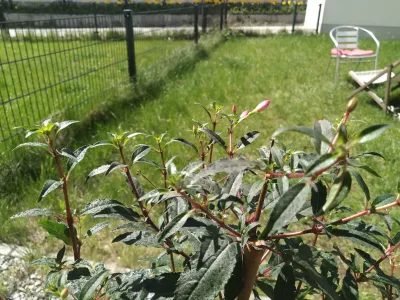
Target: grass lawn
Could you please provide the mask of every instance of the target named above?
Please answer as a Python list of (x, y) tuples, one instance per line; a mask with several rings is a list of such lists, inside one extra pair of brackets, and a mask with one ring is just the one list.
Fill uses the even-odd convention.
[[(272, 133), (278, 128), (288, 125), (302, 125), (311, 127), (314, 120), (327, 119), (334, 123), (339, 122), (344, 113), (347, 101), (345, 96), (356, 87), (348, 79), (347, 73), (351, 65), (342, 68), (338, 87), (333, 84), (333, 67), (325, 73), (332, 42), (325, 36), (294, 36), (279, 35), (265, 38), (231, 38), (213, 51), (207, 52), (208, 57), (190, 66), (187, 71), (170, 77), (164, 84), (157, 86), (157, 91), (141, 94), (139, 102), (137, 95), (120, 107), (104, 113), (114, 116), (105, 123), (99, 122), (88, 130), (80, 132), (68, 143), (75, 147), (107, 138), (107, 132), (141, 132), (159, 134), (167, 132), (166, 138), (182, 137), (193, 141), (190, 131), (194, 119), (207, 123), (207, 117), (201, 107), (193, 104), (199, 102), (205, 105), (215, 101), (225, 106), (228, 113), (232, 104), (236, 104), (239, 110), (252, 109), (264, 99), (271, 99), (271, 104), (268, 110), (245, 121), (235, 133), (235, 140), (250, 130), (258, 130), (262, 134), (258, 140), (244, 152), (246, 156), (257, 158), (259, 146), (268, 144)], [(352, 114), (348, 129), (353, 133), (372, 124), (389, 123), (394, 125), (384, 136), (356, 149), (380, 152), (387, 160), (369, 159), (371, 165), (383, 178), (375, 178), (366, 173), (362, 173), (370, 188), (372, 197), (385, 193), (395, 193), (397, 181), (400, 177), (398, 149), (400, 145), (400, 124), (389, 117), (365, 94), (360, 94), (357, 110)], [(132, 203), (132, 197), (121, 177), (116, 174), (105, 177), (93, 178), (85, 185), (85, 178), (91, 170), (103, 164), (117, 159), (117, 153), (107, 148), (95, 148), (88, 153), (86, 161), (73, 172), (70, 184), (73, 204), (80, 207), (93, 199), (110, 197), (126, 203)], [(43, 159), (43, 172), (35, 182), (24, 182), (23, 187), (1, 200), (2, 221), (15, 212), (29, 208), (50, 206), (61, 212), (61, 193), (55, 193), (38, 204), (34, 204), (45, 179), (58, 177), (55, 169), (50, 169), (50, 161)], [(83, 256), (111, 260), (118, 258), (121, 266), (135, 266), (135, 259), (144, 256), (144, 251), (116, 243), (110, 244), (112, 237), (99, 235), (87, 239), (83, 248)], [(3, 240), (32, 244), (40, 244), (42, 248), (54, 251), (54, 240), (45, 240), (33, 225), (33, 221), (19, 220), (5, 223), (0, 233)], [(383, 67), (398, 58), (399, 41), (382, 41), (378, 67)], [(285, 133), (280, 139), (289, 147), (298, 150), (313, 151), (309, 138)], [(178, 145), (172, 145), (165, 154), (167, 160), (177, 154), (178, 170), (187, 158), (196, 159), (195, 154)], [(364, 204), (361, 188), (353, 184), (354, 194), (343, 203), (360, 210)], [(156, 182), (162, 183), (160, 172), (153, 171), (146, 166), (134, 165), (131, 173), (141, 172)], [(149, 139), (138, 137), (129, 147), (142, 143), (151, 143)], [(93, 257), (91, 251), (96, 246), (101, 248), (100, 256)], [(223, 120), (216, 129), (225, 133), (227, 125)], [(139, 177), (146, 190), (152, 189), (143, 179)], [(395, 207), (391, 214), (400, 217), (400, 212)], [(92, 224), (92, 220), (83, 220), (84, 226)], [(361, 68), (371, 69), (371, 65), (361, 64)], [(399, 95), (394, 93), (394, 101), (399, 101)], [(361, 299), (373, 299), (363, 294)], [(377, 294), (373, 289), (371, 296)]]
[[(62, 39), (56, 40), (51, 36), (43, 41), (29, 40), (25, 41), (21, 38), (17, 41), (4, 40), (0, 45), (0, 62), (5, 64), (1, 65), (0, 76), (0, 140), (5, 139), (16, 132), (15, 127), (22, 126), (30, 126), (47, 117), (68, 108), (72, 109), (75, 118), (81, 118), (97, 103), (114, 97), (118, 87), (129, 81), (126, 42), (122, 39), (114, 39), (98, 40), (86, 38), (68, 40)], [(137, 71), (141, 72), (151, 65), (164, 60), (174, 50), (192, 43), (190, 40), (183, 40), (169, 41), (165, 38), (154, 40), (142, 40), (136, 41), (135, 45), (137, 56)], [(0, 154), (4, 149), (5, 145), (0, 145)]]

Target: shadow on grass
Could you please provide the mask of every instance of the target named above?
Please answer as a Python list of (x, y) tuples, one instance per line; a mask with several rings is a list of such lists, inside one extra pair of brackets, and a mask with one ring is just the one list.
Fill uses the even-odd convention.
[[(202, 39), (199, 44), (184, 48), (173, 53), (167, 60), (157, 63), (157, 65), (149, 68), (139, 74), (137, 83), (121, 87), (120, 93), (114, 100), (99, 104), (90, 112), (86, 116), (83, 120), (75, 126), (73, 130), (65, 130), (62, 135), (58, 140), (63, 147), (74, 148), (83, 143), (89, 143), (92, 141), (91, 136), (96, 132), (99, 127), (117, 122), (119, 116), (128, 110), (134, 112), (136, 107), (157, 98), (163, 90), (163, 88), (169, 81), (178, 79), (187, 73), (192, 71), (197, 63), (208, 58), (209, 54), (219, 46), (225, 39), (223, 34), (215, 33)], [(51, 166), (50, 158), (44, 161), (42, 151), (34, 149), (25, 149), (0, 162), (0, 197), (3, 205), (7, 205), (11, 203), (18, 203), (25, 185), (38, 180), (44, 174), (52, 174), (53, 170)], [(71, 111), (66, 113), (58, 119), (74, 119), (74, 113)], [(37, 163), (40, 161), (44, 163)]]

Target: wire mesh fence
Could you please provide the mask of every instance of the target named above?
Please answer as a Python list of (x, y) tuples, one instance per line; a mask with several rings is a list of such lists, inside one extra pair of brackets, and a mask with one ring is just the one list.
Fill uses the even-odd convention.
[[(69, 111), (74, 118), (81, 118), (95, 104), (114, 97), (118, 88), (130, 80), (127, 47), (128, 42), (125, 15), (121, 13), (116, 15), (100, 15), (96, 14), (64, 19), (50, 19), (16, 22), (0, 22), (0, 153), (5, 153), (22, 140), (22, 127), (31, 126), (45, 119)], [(176, 9), (133, 14), (135, 60), (138, 74), (150, 67), (162, 68), (162, 63), (175, 51), (193, 44), (195, 28), (194, 24), (195, 14), (199, 9), (193, 6)], [(199, 26), (204, 25), (199, 17)]]

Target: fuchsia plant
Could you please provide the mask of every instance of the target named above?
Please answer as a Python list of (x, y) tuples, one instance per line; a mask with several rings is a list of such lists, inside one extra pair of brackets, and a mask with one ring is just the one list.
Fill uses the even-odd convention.
[[(44, 148), (53, 157), (60, 179), (45, 181), (39, 200), (62, 188), (66, 211), (57, 212), (37, 207), (12, 217), (39, 217), (39, 225), (72, 249), (74, 254), (74, 262), (65, 261), (64, 257), (67, 247), (63, 247), (54, 258), (42, 258), (31, 263), (50, 268), (45, 283), (51, 295), (76, 299), (168, 299), (187, 300), (228, 299), (248, 300), (253, 292), (255, 299), (262, 293), (275, 300), (305, 299), (310, 296), (336, 300), (358, 299), (362, 283), (367, 282), (379, 290), (383, 299), (397, 299), (400, 294), (400, 280), (395, 276), (396, 252), (400, 247), (400, 233), (394, 229), (400, 222), (389, 213), (389, 209), (400, 205), (400, 195), (381, 195), (373, 198), (361, 172), (380, 176), (360, 159), (371, 157), (385, 159), (378, 152), (355, 153), (355, 146), (366, 143), (380, 136), (390, 126), (383, 124), (370, 126), (355, 134), (350, 134), (347, 124), (357, 104), (357, 100), (352, 98), (337, 129), (325, 119), (314, 122), (313, 128), (294, 126), (280, 128), (275, 131), (268, 145), (259, 148), (259, 159), (246, 159), (241, 152), (260, 136), (260, 131), (251, 131), (236, 140), (235, 130), (244, 120), (266, 110), (270, 104), (269, 100), (262, 101), (253, 111), (245, 110), (239, 117), (236, 106), (232, 105), (231, 114), (224, 113), (223, 107), (214, 102), (209, 108), (199, 104), (205, 110), (210, 124), (194, 121), (193, 131), (194, 141), (179, 137), (166, 141), (166, 135), (148, 136), (142, 133), (109, 133), (109, 139), (76, 150), (56, 149), (58, 133), (76, 121), (53, 123), (49, 121), (28, 131), (27, 137), (36, 134), (40, 141), (19, 145)], [(100, 166), (88, 173), (87, 181), (102, 174), (120, 176), (132, 193), (131, 198), (121, 199), (100, 198), (81, 207), (72, 208), (68, 191), (68, 181), (74, 169), (88, 153), (100, 146), (114, 148), (118, 155), (114, 162)], [(151, 259), (151, 268), (113, 274), (101, 264), (93, 266), (80, 257), (80, 249), (91, 236), (110, 227), (116, 235), (112, 243), (159, 248), (162, 253)], [(279, 141), (278, 136), (292, 130), (310, 137), (315, 150), (312, 154), (293, 150)], [(197, 158), (184, 164), (181, 169), (176, 163), (171, 148), (173, 142), (193, 150)], [(356, 213), (344, 202), (352, 189), (354, 180), (363, 192), (364, 210)], [(100, 218), (110, 219), (98, 223), (83, 236), (77, 230), (82, 216), (93, 216), (94, 222)], [(160, 174), (159, 178), (149, 177), (141, 167), (143, 163), (150, 165)], [(220, 148), (226, 157), (215, 159), (214, 146)], [(139, 143), (130, 148), (127, 143), (143, 137), (146, 144)], [(369, 223), (371, 214), (383, 220), (377, 224)], [(218, 132), (222, 125), (227, 129), (228, 144), (224, 135)], [(148, 153), (157, 153), (158, 160), (150, 160)], [(389, 261), (389, 273), (382, 266)], [(339, 259), (345, 267), (344, 272), (339, 267)], [(316, 245), (323, 238), (323, 248)], [(260, 129), (266, 122), (260, 120)], [(127, 157), (129, 149), (133, 152)]]

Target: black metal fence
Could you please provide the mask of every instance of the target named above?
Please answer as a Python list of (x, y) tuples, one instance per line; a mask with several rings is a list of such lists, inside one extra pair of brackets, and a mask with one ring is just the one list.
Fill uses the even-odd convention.
[[(47, 118), (69, 111), (77, 118), (88, 112), (94, 104), (114, 97), (121, 85), (138, 76), (145, 69), (155, 65), (162, 67), (162, 62), (178, 49), (197, 43), (200, 28), (204, 32), (213, 27), (218, 27), (222, 24), (223, 10), (216, 16), (206, 14), (208, 7), (191, 6), (180, 8), (179, 15), (167, 10), (133, 14), (128, 9), (118, 15), (97, 15), (60, 19), (13, 22), (0, 22), (0, 154), (5, 153), (22, 140), (21, 127), (32, 126)], [(198, 14), (205, 10), (203, 17)]]

